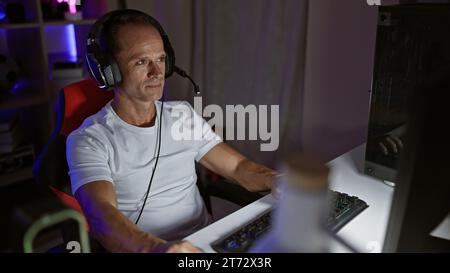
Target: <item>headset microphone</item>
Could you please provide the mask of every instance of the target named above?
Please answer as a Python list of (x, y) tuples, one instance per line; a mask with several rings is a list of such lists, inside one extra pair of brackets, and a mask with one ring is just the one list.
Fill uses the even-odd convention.
[(177, 66), (174, 66), (174, 71), (182, 77), (187, 78), (189, 79), (194, 88), (194, 92), (196, 96), (200, 95), (201, 93), (199, 87), (187, 73), (183, 70)]

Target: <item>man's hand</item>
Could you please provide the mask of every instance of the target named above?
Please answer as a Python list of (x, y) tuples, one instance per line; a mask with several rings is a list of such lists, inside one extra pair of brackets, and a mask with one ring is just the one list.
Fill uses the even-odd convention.
[(390, 155), (391, 154), (398, 154), (403, 148), (403, 143), (401, 139), (401, 137), (405, 135), (406, 130), (406, 126), (407, 125), (403, 124), (381, 137), (376, 141), (379, 149), (381, 149), (382, 153), (386, 156)]
[(378, 146), (379, 146), (384, 155), (394, 154), (398, 154), (403, 148), (403, 143), (400, 138), (392, 135), (388, 135), (378, 142)]
[(226, 144), (224, 143), (220, 143), (210, 150), (199, 162), (208, 169), (226, 178), (231, 181), (234, 181), (249, 191), (254, 192), (258, 192), (271, 191), (274, 197), (279, 197), (278, 188), (276, 184), (278, 173), (274, 170), (250, 160)]

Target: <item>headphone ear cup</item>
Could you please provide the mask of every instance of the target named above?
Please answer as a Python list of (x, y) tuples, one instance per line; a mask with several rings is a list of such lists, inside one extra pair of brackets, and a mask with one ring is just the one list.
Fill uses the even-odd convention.
[(112, 73), (114, 80), (114, 86), (117, 85), (118, 85), (122, 82), (122, 78), (120, 70), (118, 65), (116, 61), (115, 60), (111, 60), (111, 65)]
[(103, 75), (106, 81), (106, 87), (109, 88), (113, 87), (121, 83), (122, 79), (122, 77), (118, 66), (115, 60), (111, 58), (107, 58), (107, 63), (106, 65), (102, 67)]
[(99, 63), (94, 54), (90, 53), (87, 53), (86, 56), (86, 61), (89, 71), (92, 76), (96, 81), (98, 86), (105, 86), (106, 84), (103, 79), (102, 75), (103, 73), (99, 67)]
[(114, 78), (112, 70), (112, 68), (111, 64), (106, 65), (108, 66), (102, 68), (103, 74), (105, 78), (106, 82), (106, 87), (109, 88), (113, 86), (114, 86)]

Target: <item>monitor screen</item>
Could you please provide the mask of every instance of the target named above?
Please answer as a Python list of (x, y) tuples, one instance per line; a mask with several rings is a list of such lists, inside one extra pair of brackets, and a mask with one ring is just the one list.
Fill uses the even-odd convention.
[(409, 113), (407, 109), (415, 89), (426, 77), (444, 63), (450, 59), (449, 52), (450, 41), (448, 33), (448, 28), (450, 21), (450, 8), (448, 4), (418, 4), (410, 5), (383, 6), (379, 8), (375, 57), (372, 83), (369, 124), (365, 158), (365, 173), (385, 181), (396, 182), (400, 155), (404, 150), (404, 138), (407, 129), (406, 122)]

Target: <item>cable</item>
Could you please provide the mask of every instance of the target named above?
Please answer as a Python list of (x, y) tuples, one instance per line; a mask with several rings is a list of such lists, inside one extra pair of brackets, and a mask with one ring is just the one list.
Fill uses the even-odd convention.
[[(158, 149), (154, 168), (153, 169), (149, 184), (145, 195), (144, 202), (142, 206), (139, 214), (135, 222), (135, 225), (137, 225), (143, 212), (148, 196), (151, 186), (154, 175), (158, 162), (160, 153), (161, 143), (161, 135), (162, 121), (162, 117), (164, 102), (164, 94), (161, 103), (159, 120), (158, 141)], [(183, 70), (176, 66), (174, 66), (174, 72), (185, 78), (188, 78), (193, 86), (195, 95), (200, 95), (200, 92), (199, 87), (187, 73)]]
[(164, 97), (161, 102), (160, 113), (159, 119), (158, 138), (158, 147), (156, 159), (154, 167), (151, 176), (148, 186), (145, 196), (143, 205), (142, 206), (139, 214), (135, 222), (135, 225), (137, 225), (143, 212), (145, 206), (147, 201), (148, 196), (151, 186), (154, 175), (158, 162), (160, 153), (161, 141), (162, 118), (164, 102)]

